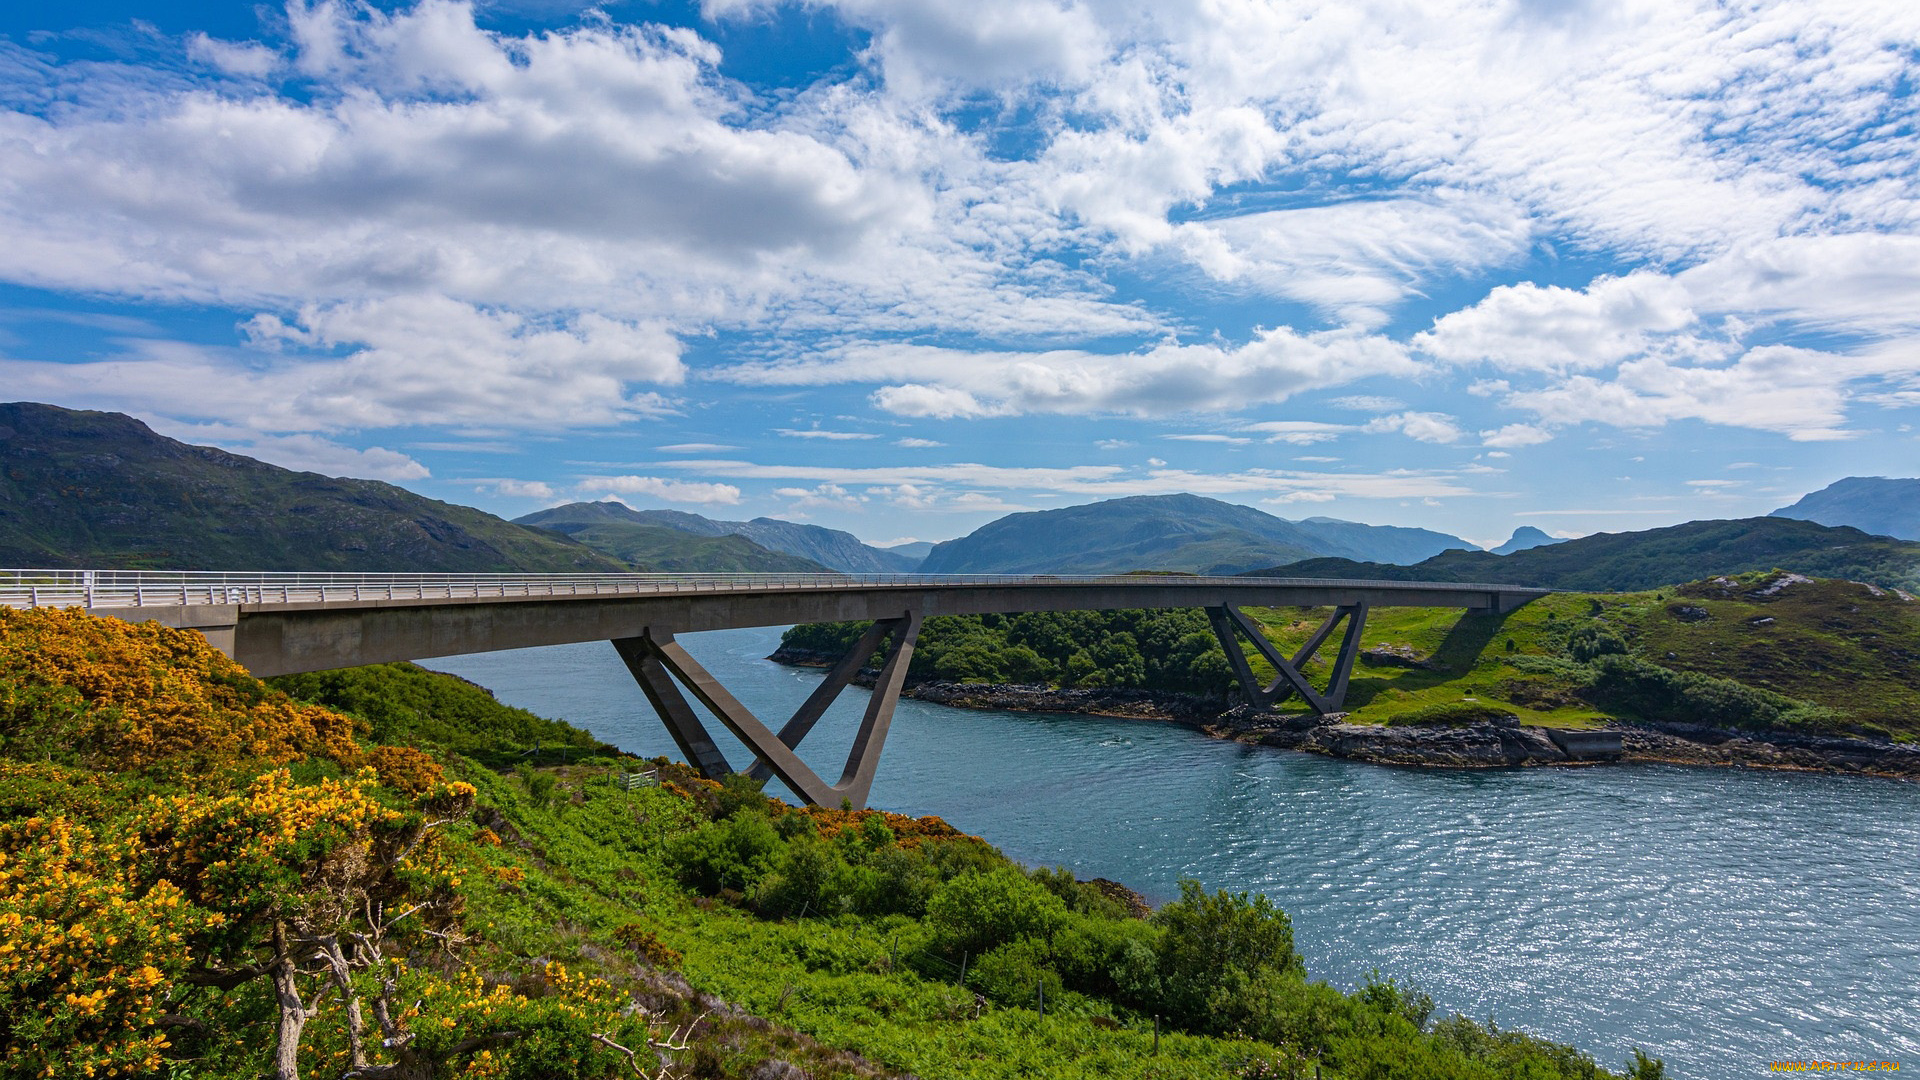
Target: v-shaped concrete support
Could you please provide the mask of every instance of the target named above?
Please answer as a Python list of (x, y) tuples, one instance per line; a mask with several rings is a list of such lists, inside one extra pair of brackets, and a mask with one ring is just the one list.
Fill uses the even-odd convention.
[[(1229, 663), (1249, 702), (1260, 708), (1268, 708), (1297, 693), (1317, 713), (1324, 715), (1342, 709), (1369, 607), (1363, 602), (1337, 608), (1291, 659), (1283, 658), (1249, 618), (1232, 605), (1206, 608), (1208, 617)], [(1347, 625), (1325, 694), (1315, 690), (1301, 670), (1344, 619)], [(1238, 641), (1243, 634), (1279, 674), (1270, 686), (1260, 686)]]
[[(718, 779), (732, 770), (679, 691), (682, 683), (724, 726), (758, 755), (752, 773), (776, 776), (797, 795), (813, 805), (836, 805), (844, 798), (860, 809), (866, 803), (922, 620), (911, 612), (897, 619), (878, 621), (834, 668), (777, 736), (680, 646), (670, 633), (649, 631), (641, 636), (613, 642), (679, 746), (710, 778)], [(893, 638), (839, 782), (829, 785), (794, 754), (794, 749), (886, 636)]]

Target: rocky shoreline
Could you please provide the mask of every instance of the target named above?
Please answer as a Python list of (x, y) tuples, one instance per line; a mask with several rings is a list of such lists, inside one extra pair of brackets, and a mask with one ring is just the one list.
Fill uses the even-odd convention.
[[(1616, 723), (1600, 730), (1619, 735), (1619, 750), (1597, 756), (1564, 750), (1544, 728), (1523, 725), (1513, 718), (1453, 726), (1391, 726), (1346, 723), (1342, 714), (1325, 716), (1264, 713), (1190, 695), (1127, 689), (1063, 689), (1054, 687), (929, 681), (907, 685), (902, 696), (953, 707), (1095, 715), (1179, 723), (1218, 738), (1379, 764), (1452, 768), (1481, 768), (1648, 763), (1761, 768), (1861, 774), (1920, 781), (1920, 746), (1882, 739), (1720, 729), (1697, 725)], [(768, 659), (797, 666), (827, 666), (837, 659), (782, 647)], [(856, 681), (870, 686), (874, 672), (865, 672)]]

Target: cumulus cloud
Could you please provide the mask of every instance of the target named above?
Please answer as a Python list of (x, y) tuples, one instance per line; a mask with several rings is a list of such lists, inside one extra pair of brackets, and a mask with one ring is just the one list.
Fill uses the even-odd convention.
[(641, 495), (668, 502), (699, 504), (731, 505), (741, 502), (741, 491), (737, 486), (721, 483), (689, 482), (637, 475), (585, 478), (577, 485), (580, 491), (606, 495)]
[(1414, 336), (1411, 344), (1427, 354), (1456, 363), (1487, 363), (1504, 370), (1559, 371), (1607, 366), (1646, 352), (1654, 335), (1678, 330), (1696, 321), (1683, 287), (1668, 275), (1639, 273), (1617, 278), (1602, 277), (1583, 290), (1529, 284), (1498, 287), (1478, 304), (1438, 319), (1432, 329)]
[(1482, 445), (1489, 447), (1520, 447), (1545, 443), (1552, 439), (1552, 433), (1538, 426), (1517, 423), (1506, 425), (1497, 429), (1481, 431)]
[(1431, 412), (1409, 411), (1377, 418), (1364, 424), (1361, 429), (1367, 433), (1398, 432), (1418, 441), (1432, 443), (1452, 443), (1465, 435), (1452, 416)]
[(507, 497), (531, 498), (545, 500), (555, 498), (555, 490), (547, 483), (540, 481), (526, 481), (510, 478), (499, 480), (492, 487), (496, 494)]

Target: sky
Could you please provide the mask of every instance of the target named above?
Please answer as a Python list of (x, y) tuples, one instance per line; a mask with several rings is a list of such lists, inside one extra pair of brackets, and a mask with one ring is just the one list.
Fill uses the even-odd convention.
[(754, 0), (364, 4), (76, 0), (0, 7), (0, 398), (128, 412), (167, 435), (323, 473), (374, 478), (511, 517), (581, 498), (814, 522), (881, 544), (953, 538), (1006, 513), (1182, 490), (1298, 517), (1429, 527), (1491, 545), (1526, 524), (1563, 536), (1766, 513), (1846, 475), (1920, 476), (1920, 153), (1915, 126), (1920, 4), (1834, 1), (1772, 3), (1135, 0)]

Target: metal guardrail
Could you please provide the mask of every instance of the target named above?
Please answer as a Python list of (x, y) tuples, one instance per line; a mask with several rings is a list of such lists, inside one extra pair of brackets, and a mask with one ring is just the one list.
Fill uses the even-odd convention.
[(257, 572), (0, 569), (0, 606), (97, 608), (299, 604), (357, 601), (362, 602), (616, 597), (700, 593), (836, 590), (884, 588), (1143, 585), (1202, 588), (1223, 586), (1341, 587), (1462, 592), (1548, 592), (1511, 585), (1338, 579), (1160, 575), (800, 574), (666, 574), (652, 573), (573, 575), (423, 574), (325, 574)]

